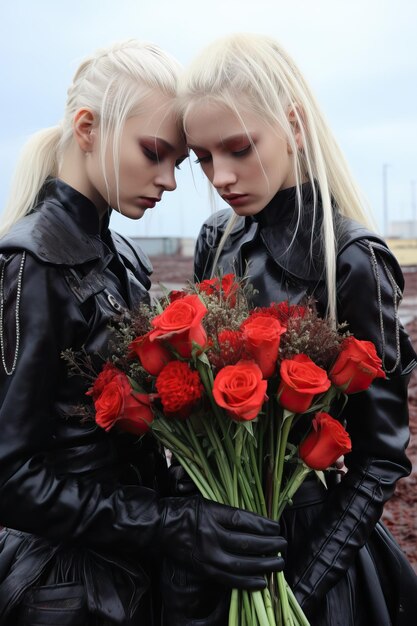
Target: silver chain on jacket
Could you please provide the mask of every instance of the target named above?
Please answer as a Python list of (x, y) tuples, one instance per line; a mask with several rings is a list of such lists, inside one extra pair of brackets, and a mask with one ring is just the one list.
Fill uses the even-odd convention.
[(394, 372), (400, 362), (401, 357), (400, 344), (400, 322), (398, 309), (402, 298), (402, 293), (395, 280), (390, 270), (382, 258), (381, 261), (390, 282), (393, 294), (393, 301), (395, 324), (396, 358), (394, 365), (391, 369), (388, 370), (385, 364), (385, 351), (386, 345), (381, 290), (381, 284), (377, 258), (374, 249), (374, 247), (370, 241), (366, 241), (370, 252), (372, 265), (377, 287), (377, 294), (379, 313), (379, 320), (382, 345), (382, 363), (384, 371), (388, 374), (390, 374)]
[(11, 376), (14, 372), (16, 367), (20, 342), (20, 323), (19, 312), (22, 286), (23, 272), (26, 254), (27, 252), (23, 251), (18, 274), (15, 313), (16, 343), (12, 365), (10, 371), (7, 366), (4, 342), (4, 285), (5, 263), (2, 264), (0, 279), (0, 347), (2, 364), (6, 375)]

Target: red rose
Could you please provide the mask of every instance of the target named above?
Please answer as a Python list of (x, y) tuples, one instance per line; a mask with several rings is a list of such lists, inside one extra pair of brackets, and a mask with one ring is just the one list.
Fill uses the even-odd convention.
[(215, 400), (218, 405), (226, 409), (230, 417), (237, 421), (248, 421), (256, 418), (266, 398), (267, 382), (262, 379), (262, 373), (258, 365), (252, 361), (241, 361), (234, 365), (227, 366), (220, 370), (214, 381), (213, 388), (213, 395)]
[(96, 418), (97, 424), (107, 431), (113, 427), (117, 419), (123, 411), (124, 401), (125, 396), (130, 393), (131, 388), (127, 380), (121, 377), (117, 377), (112, 380), (104, 387), (102, 392), (95, 402)]
[(203, 393), (203, 387), (198, 372), (191, 370), (187, 363), (180, 361), (170, 361), (163, 369), (156, 379), (156, 387), (164, 410), (166, 414), (184, 419), (189, 416), (193, 407), (200, 399)]
[(303, 413), (311, 406), (314, 396), (328, 390), (331, 384), (326, 371), (319, 367), (307, 356), (303, 354), (298, 354), (291, 359), (287, 359), (282, 361), (280, 369), (281, 382), (278, 389), (278, 393), (279, 403), (286, 409), (295, 413)]
[(103, 390), (106, 385), (114, 378), (118, 376), (124, 376), (123, 372), (115, 367), (112, 363), (106, 362), (103, 367), (101, 372), (97, 377), (93, 385), (86, 393), (86, 395), (91, 395), (95, 401), (99, 397)]
[(349, 335), (341, 344), (341, 351), (336, 361), (329, 374), (332, 381), (336, 387), (342, 388), (346, 394), (362, 391), (368, 388), (374, 379), (379, 377), (386, 378), (386, 374), (382, 369), (382, 360), (378, 357), (375, 346), (371, 341), (358, 340)]
[(351, 441), (349, 435), (341, 424), (327, 413), (317, 413), (312, 422), (313, 429), (299, 446), (299, 454), (304, 463), (311, 468), (315, 470), (324, 470), (331, 466), (339, 457), (351, 451)]
[(154, 329), (149, 334), (150, 341), (155, 341), (158, 337), (165, 340), (183, 357), (188, 359), (191, 355), (193, 341), (203, 348), (207, 341), (207, 336), (201, 322), (207, 311), (205, 306), (197, 295), (188, 295), (183, 298), (175, 301), (168, 305), (166, 309), (159, 315), (154, 318), (151, 323)]
[(118, 427), (123, 430), (139, 436), (144, 434), (149, 431), (152, 422), (154, 417), (151, 407), (151, 403), (148, 394), (137, 393), (131, 390), (131, 394), (125, 396), (123, 411), (117, 422)]
[(116, 423), (124, 430), (140, 435), (147, 431), (153, 419), (153, 415), (151, 410), (149, 397), (145, 394), (138, 394), (133, 391), (126, 375), (121, 372), (112, 379), (104, 386), (100, 395), (95, 401), (96, 419), (97, 424), (107, 431), (111, 429)]
[(149, 337), (150, 333), (146, 334), (133, 340), (128, 347), (130, 352), (129, 356), (137, 356), (145, 370), (154, 376), (158, 375), (163, 368), (172, 358), (172, 356), (168, 349), (159, 341), (151, 341)]
[(281, 335), (286, 331), (286, 327), (282, 326), (278, 320), (267, 315), (247, 319), (242, 328), (245, 339), (245, 346), (247, 351), (260, 367), (264, 378), (268, 378), (274, 374), (276, 367), (279, 349)]

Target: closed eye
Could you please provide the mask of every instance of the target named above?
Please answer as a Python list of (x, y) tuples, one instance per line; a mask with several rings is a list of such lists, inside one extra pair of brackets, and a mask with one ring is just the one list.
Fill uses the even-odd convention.
[(157, 152), (155, 152), (151, 150), (145, 146), (142, 147), (144, 155), (150, 160), (153, 162), (159, 162), (159, 158)]
[(206, 155), (208, 156), (203, 156), (198, 158), (193, 162), (197, 163), (201, 163), (200, 164), (204, 163), (208, 163), (211, 159), (211, 155)]
[(250, 143), (249, 145), (242, 149), (237, 151), (234, 151), (232, 152), (233, 156), (238, 157), (242, 157), (249, 153), (251, 151), (252, 147), (252, 146)]
[(175, 165), (176, 169), (180, 170), (181, 169), (181, 165), (186, 158), (188, 158), (188, 154), (187, 156), (181, 158), (176, 161)]

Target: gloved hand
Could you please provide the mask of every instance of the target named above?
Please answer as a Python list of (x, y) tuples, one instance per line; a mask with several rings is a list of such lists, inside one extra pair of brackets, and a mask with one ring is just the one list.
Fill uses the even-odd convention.
[(162, 564), (160, 585), (163, 608), (163, 626), (194, 626), (197, 622), (199, 626), (227, 626), (230, 603), (230, 589), (223, 587), (184, 568), (167, 557)]
[(174, 459), (168, 469), (169, 483), (169, 492), (174, 496), (188, 496), (195, 495), (199, 493), (198, 489), (183, 467)]
[(253, 513), (213, 502), (197, 495), (187, 498), (167, 498), (160, 501), (163, 508), (159, 539), (161, 552), (201, 576), (214, 579), (218, 583), (230, 588), (242, 588), (250, 590), (262, 589), (266, 586), (265, 575), (275, 571), (281, 571), (284, 566), (284, 559), (277, 553), (285, 553), (286, 541), (280, 534), (280, 528), (278, 523)]

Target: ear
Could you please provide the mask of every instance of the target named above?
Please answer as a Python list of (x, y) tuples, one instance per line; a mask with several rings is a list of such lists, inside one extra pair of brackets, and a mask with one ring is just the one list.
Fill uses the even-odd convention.
[(90, 109), (82, 108), (77, 111), (74, 117), (73, 128), (74, 136), (81, 150), (86, 153), (91, 152), (94, 145), (95, 135), (94, 130), (96, 126), (96, 119), (94, 114)]
[[(298, 150), (302, 150), (304, 146), (303, 145), (303, 141), (302, 130), (305, 130), (305, 118), (303, 110), (297, 105), (290, 107), (288, 114), (288, 119), (290, 124), (293, 131), (294, 139), (296, 143)], [(288, 152), (292, 153), (292, 148), (288, 145)]]

